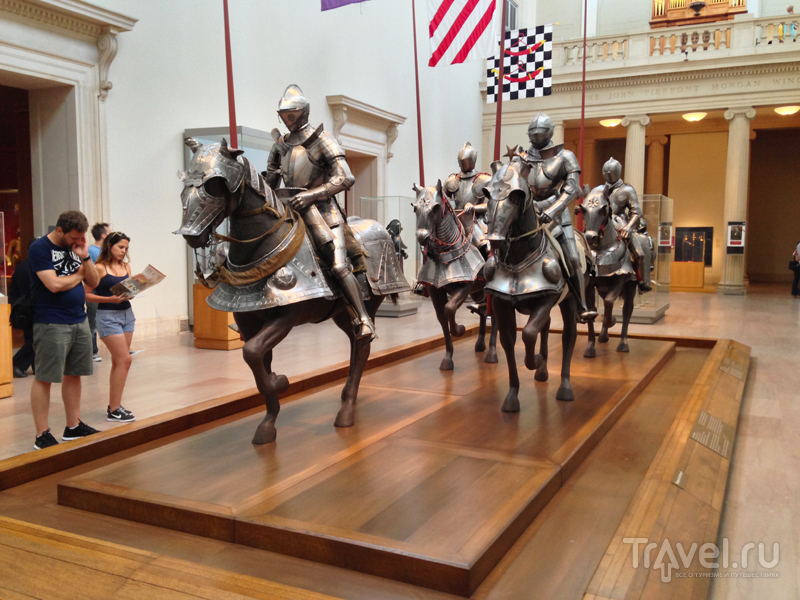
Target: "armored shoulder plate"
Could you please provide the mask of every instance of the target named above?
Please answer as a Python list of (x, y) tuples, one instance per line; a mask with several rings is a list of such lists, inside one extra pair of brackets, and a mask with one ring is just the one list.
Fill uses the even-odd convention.
[(557, 156), (562, 158), (567, 174), (574, 173), (581, 173), (581, 168), (576, 156), (571, 150), (561, 149)]
[(486, 198), (483, 191), (487, 186), (491, 179), (491, 175), (487, 173), (480, 173), (474, 177), (472, 191), (476, 204), (481, 204), (486, 202)]
[(444, 189), (447, 194), (451, 195), (458, 191), (459, 187), (459, 174), (453, 173), (448, 176), (444, 183)]
[(336, 139), (326, 131), (318, 129), (318, 134), (306, 147), (312, 160), (328, 163), (339, 157), (345, 158), (345, 152)]

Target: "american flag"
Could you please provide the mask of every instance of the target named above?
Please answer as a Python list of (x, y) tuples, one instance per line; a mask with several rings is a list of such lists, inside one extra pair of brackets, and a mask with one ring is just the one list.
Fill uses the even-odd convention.
[(497, 40), (496, 0), (428, 0), (429, 24), (429, 34), (431, 46), (431, 58), (428, 66), (456, 64), (471, 60), (483, 59), (490, 53)]
[[(503, 89), (503, 101), (550, 95), (552, 84), (552, 25), (545, 25), (532, 28), (506, 31)], [(487, 103), (497, 102), (500, 57), (499, 40), (496, 46), (495, 55), (487, 60)]]

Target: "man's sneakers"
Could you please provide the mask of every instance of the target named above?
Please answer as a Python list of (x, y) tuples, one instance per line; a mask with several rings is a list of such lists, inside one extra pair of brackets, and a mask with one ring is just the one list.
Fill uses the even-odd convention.
[(93, 362), (101, 362), (102, 360), (102, 358), (98, 355), (100, 354), (94, 354), (92, 358)]
[(131, 412), (124, 408), (125, 407), (120, 406), (112, 412), (108, 406), (107, 413), (107, 421), (112, 422), (128, 423), (136, 420), (136, 418)]
[(92, 434), (98, 433), (98, 431), (79, 420), (79, 424), (73, 428), (66, 427), (62, 436), (62, 441), (71, 441), (81, 439)]
[(13, 377), (18, 378), (23, 378), (28, 377), (28, 374), (24, 371), (18, 367), (14, 366), (13, 367)]
[(34, 444), (34, 448), (38, 450), (46, 448), (53, 446), (58, 445), (58, 442), (50, 432), (50, 429), (48, 429), (37, 437)]

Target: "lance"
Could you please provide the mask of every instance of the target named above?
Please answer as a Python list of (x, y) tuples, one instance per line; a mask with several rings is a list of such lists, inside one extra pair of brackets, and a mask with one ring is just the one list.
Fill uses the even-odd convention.
[(495, 133), (494, 156), (494, 161), (500, 160), (501, 156), (501, 129), (502, 113), (503, 91), (503, 83), (505, 68), (505, 42), (506, 34), (505, 27), (507, 16), (507, 0), (501, 0), (502, 4), (501, 19), (500, 59), (498, 79), (498, 94), (496, 113)]
[(419, 173), (419, 184), (422, 188), (425, 185), (423, 153), (422, 128), (421, 119), (420, 93), (419, 76), (417, 46), (417, 37), (415, 11), (415, 0), (412, 0), (412, 21), (413, 31), (414, 53), (415, 78), (416, 84), (416, 101), (417, 119), (418, 141)]
[(238, 148), (238, 141), (236, 120), (232, 65), (229, 19), (228, 8), (228, 0), (223, 0), (225, 41), (227, 76), (228, 99), (230, 137), (230, 148)]

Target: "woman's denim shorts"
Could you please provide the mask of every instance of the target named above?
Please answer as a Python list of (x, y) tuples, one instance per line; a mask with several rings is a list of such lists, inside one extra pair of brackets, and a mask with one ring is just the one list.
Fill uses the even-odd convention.
[(132, 308), (124, 310), (98, 310), (96, 321), (97, 331), (101, 339), (110, 335), (121, 334), (125, 332), (134, 332), (135, 324), (135, 317)]

